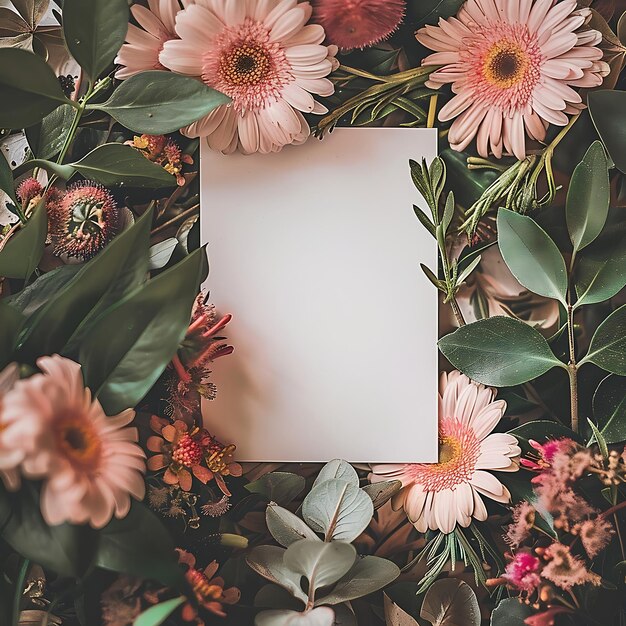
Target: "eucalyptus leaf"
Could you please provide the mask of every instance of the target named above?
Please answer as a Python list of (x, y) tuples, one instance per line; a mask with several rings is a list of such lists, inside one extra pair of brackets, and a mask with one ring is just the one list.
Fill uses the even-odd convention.
[(474, 380), (490, 386), (502, 387), (518, 385), (538, 377), (557, 366), (565, 367), (554, 355), (544, 337), (534, 328), (518, 320), (502, 316), (496, 316), (467, 325), (442, 338), (439, 342), (439, 347), (446, 358), (458, 369)]
[(510, 271), (525, 288), (541, 296), (556, 299), (565, 304), (568, 284), (567, 272), (564, 259), (557, 246), (542, 228), (531, 218), (506, 209), (500, 209), (497, 216), (498, 244), (502, 255)]
[(159, 378), (174, 355), (186, 332), (191, 315), (192, 306), (203, 278), (206, 261), (205, 249), (199, 249), (170, 269), (162, 273), (103, 313), (95, 327), (85, 338), (80, 347), (80, 361), (84, 368), (85, 383), (94, 391), (108, 414), (115, 414), (127, 408), (136, 406)]
[(581, 250), (594, 241), (603, 229), (607, 219), (610, 199), (609, 167), (607, 157), (601, 142), (596, 140), (588, 149), (582, 161), (574, 170), (568, 191), (566, 206), (566, 217), (568, 230), (575, 252)]
[(284, 472), (269, 472), (256, 481), (248, 483), (245, 487), (249, 492), (258, 494), (269, 501), (281, 504), (287, 504), (303, 491), (305, 487), (305, 481), (304, 477), (292, 473)]
[(613, 312), (597, 329), (591, 340), (588, 353), (580, 363), (581, 365), (585, 362), (592, 362), (606, 371), (622, 376), (626, 376), (626, 303)]
[(171, 72), (154, 70), (140, 73), (127, 79), (117, 88), (106, 102), (92, 105), (92, 108), (104, 111), (128, 129), (138, 133), (154, 134), (152, 135), (171, 133), (203, 117), (219, 106), (230, 102), (230, 98), (211, 88), (196, 79)]
[(314, 487), (305, 498), (302, 505), (302, 515), (309, 526), (314, 530), (324, 534), (326, 542), (338, 540), (350, 542), (357, 538), (369, 524), (373, 515), (373, 503), (368, 495), (353, 484), (341, 479), (331, 479), (323, 482)]
[(414, 618), (395, 602), (385, 593), (384, 596), (384, 609), (386, 626), (420, 626)]
[(610, 375), (603, 379), (593, 395), (593, 414), (603, 436), (608, 444), (614, 444), (626, 441), (626, 379), (614, 375)]
[(395, 495), (402, 487), (402, 482), (398, 480), (391, 480), (382, 482), (372, 483), (365, 486), (361, 489), (371, 498), (375, 510), (379, 508)]
[(624, 124), (624, 113), (626, 109), (626, 92), (618, 90), (599, 90), (588, 93), (588, 106), (594, 124), (611, 158), (619, 170), (626, 174), (626, 128)]
[(282, 546), (287, 547), (293, 543), (302, 539), (319, 540), (315, 532), (308, 527), (305, 522), (298, 517), (293, 513), (271, 502), (266, 509), (266, 523), (273, 538)]
[(178, 239), (171, 237), (154, 245), (150, 248), (149, 255), (149, 270), (158, 270), (164, 268), (169, 263), (178, 244)]
[(335, 616), (333, 610), (328, 607), (319, 607), (304, 613), (288, 610), (278, 610), (264, 611), (258, 614), (255, 619), (255, 626), (333, 626), (335, 623)]
[(575, 307), (603, 302), (613, 297), (623, 289), (626, 284), (626, 273), (624, 269), (626, 265), (626, 233), (622, 233), (619, 237), (606, 242), (601, 239), (597, 240), (596, 244), (586, 249), (579, 259), (575, 271), (575, 285), (578, 298)]
[(359, 479), (357, 473), (351, 465), (345, 461), (336, 459), (329, 462), (322, 467), (311, 488), (313, 488), (327, 480), (340, 479), (359, 487)]
[(422, 618), (426, 619), (434, 626), (481, 626), (481, 613), (476, 595), (468, 584), (455, 578), (449, 578), (436, 581), (429, 588), (424, 597), (420, 614)]
[(336, 583), (331, 592), (316, 599), (315, 605), (334, 605), (366, 596), (385, 587), (398, 578), (400, 570), (396, 564), (389, 560), (374, 556), (359, 557), (349, 571)]
[(129, 16), (129, 9), (127, 0), (65, 0), (63, 8), (63, 25), (66, 44), (72, 55), (90, 78), (93, 83), (113, 61), (125, 39), (128, 28)]
[(307, 604), (307, 596), (302, 590), (300, 583), (301, 576), (291, 570), (284, 563), (284, 557), (286, 550), (277, 546), (265, 545), (254, 547), (247, 556), (246, 561), (253, 570), (266, 579), (286, 589), (296, 598)]
[(14, 48), (0, 47), (0, 128), (20, 129), (28, 127), (41, 121), (44, 117), (61, 104), (69, 102), (62, 90), (59, 82), (53, 70), (39, 56), (25, 50)]
[(146, 158), (137, 150), (128, 145), (117, 143), (108, 143), (97, 147), (79, 161), (71, 164), (74, 169), (86, 178), (94, 180), (106, 186), (112, 186), (122, 184), (134, 187), (156, 188), (173, 187), (177, 184), (175, 178), (162, 167)]
[(27, 223), (18, 230), (5, 244), (0, 250), (0, 275), (7, 278), (28, 279), (33, 274), (43, 255), (48, 228), (48, 219), (44, 200), (41, 200), (37, 205)]
[(355, 562), (356, 556), (356, 550), (351, 544), (338, 541), (328, 543), (305, 539), (289, 545), (284, 555), (284, 565), (291, 571), (307, 579), (309, 586), (309, 595), (313, 597), (317, 589), (334, 584), (348, 572)]
[(525, 603), (516, 598), (506, 598), (500, 602), (491, 615), (490, 626), (525, 626), (525, 619), (533, 614), (533, 610)]
[(57, 108), (43, 118), (40, 123), (26, 129), (25, 132), (30, 148), (36, 158), (46, 160), (54, 158), (61, 150), (75, 115), (75, 111), (71, 105), (65, 104)]
[(144, 611), (134, 619), (133, 626), (160, 626), (179, 606), (185, 602), (185, 597), (178, 597), (166, 601), (156, 605), (152, 606)]

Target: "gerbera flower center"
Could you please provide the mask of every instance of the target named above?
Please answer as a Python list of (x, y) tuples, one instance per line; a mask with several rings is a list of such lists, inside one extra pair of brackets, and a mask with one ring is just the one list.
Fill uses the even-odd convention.
[(528, 60), (525, 53), (516, 45), (506, 42), (496, 44), (487, 58), (485, 63), (484, 72), (485, 78), (490, 82), (503, 88), (508, 88), (523, 79), (526, 68), (528, 64)]
[(260, 83), (267, 75), (271, 67), (271, 60), (269, 55), (263, 47), (257, 44), (244, 43), (244, 44), (224, 53), (220, 63), (220, 70), (223, 77), (233, 85), (255, 85)]
[(83, 419), (71, 416), (71, 417), (60, 419), (55, 430), (57, 447), (64, 455), (71, 464), (82, 469), (91, 468), (98, 464), (101, 456), (102, 446), (100, 439), (91, 425)]

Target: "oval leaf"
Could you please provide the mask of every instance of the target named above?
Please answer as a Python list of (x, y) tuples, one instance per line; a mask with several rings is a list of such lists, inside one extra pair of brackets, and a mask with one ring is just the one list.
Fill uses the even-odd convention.
[(503, 316), (496, 316), (467, 325), (444, 337), (439, 342), (439, 347), (446, 358), (458, 369), (474, 380), (490, 386), (501, 387), (521, 384), (540, 376), (556, 366), (564, 366), (554, 355), (544, 337), (535, 329), (521, 321)]
[(175, 178), (159, 165), (148, 160), (137, 150), (130, 146), (117, 143), (109, 143), (97, 147), (79, 161), (70, 165), (77, 171), (86, 178), (94, 180), (106, 186), (113, 186), (119, 184), (123, 184), (134, 187), (159, 188), (177, 185)]
[(564, 259), (556, 245), (543, 229), (531, 218), (506, 209), (500, 209), (497, 220), (498, 234), (498, 244), (502, 255), (511, 272), (523, 287), (537, 294), (566, 303), (567, 283), (567, 273)]
[(363, 491), (368, 494), (372, 501), (375, 509), (379, 508), (398, 492), (402, 487), (402, 482), (398, 480), (391, 480), (367, 485), (362, 488)]
[(107, 67), (111, 64), (124, 41), (128, 29), (129, 11), (127, 0), (65, 0), (63, 7), (63, 25), (66, 44), (74, 58), (94, 82)]
[(327, 480), (336, 479), (340, 479), (355, 485), (357, 488), (359, 485), (359, 479), (356, 471), (348, 462), (338, 459), (329, 462), (323, 466), (313, 484), (314, 487)]
[(230, 98), (207, 86), (201, 81), (167, 71), (154, 70), (140, 73), (124, 81), (114, 92), (109, 100), (102, 104), (94, 104), (93, 108), (105, 111), (125, 127), (137, 133), (155, 134), (164, 134), (173, 132), (203, 117), (219, 106), (230, 102)]
[(602, 380), (593, 397), (593, 414), (603, 436), (609, 445), (626, 441), (626, 379), (611, 375)]
[(588, 107), (595, 126), (611, 158), (619, 170), (626, 174), (626, 127), (624, 123), (624, 111), (626, 111), (626, 92), (615, 90), (602, 90), (598, 91), (591, 91), (588, 95)]
[(609, 316), (597, 329), (592, 338), (588, 354), (581, 362), (592, 362), (608, 372), (622, 376), (626, 376), (626, 305), (622, 305)]
[(566, 217), (569, 234), (575, 251), (581, 250), (595, 240), (603, 229), (607, 219), (610, 199), (610, 190), (608, 164), (606, 153), (600, 141), (595, 141), (588, 149), (581, 163), (576, 167), (572, 176), (567, 196), (566, 209)]
[(525, 626), (525, 619), (533, 614), (533, 611), (528, 604), (522, 602), (516, 598), (508, 598), (501, 601), (492, 613), (490, 624), (492, 626)]
[(62, 90), (59, 82), (53, 70), (37, 55), (22, 49), (2, 47), (0, 51), (0, 128), (20, 129), (28, 127), (39, 122), (49, 113), (63, 103), (69, 103)]
[(324, 482), (314, 487), (304, 500), (302, 507), (302, 515), (309, 526), (314, 530), (324, 534), (326, 541), (337, 540), (350, 542), (357, 538), (369, 524), (373, 515), (373, 503), (369, 496), (353, 484), (339, 479), (333, 479)]
[(276, 541), (283, 546), (287, 547), (293, 543), (302, 539), (320, 540), (316, 534), (299, 517), (287, 510), (271, 502), (266, 509), (266, 523), (271, 534)]
[(292, 473), (284, 472), (269, 472), (257, 480), (246, 485), (245, 487), (249, 492), (258, 494), (268, 501), (283, 504), (287, 504), (303, 491), (305, 487), (305, 481), (304, 477)]
[(453, 578), (435, 581), (425, 594), (420, 614), (421, 617), (430, 621), (433, 626), (481, 626), (481, 614), (476, 595), (469, 585), (463, 581)]
[(149, 608), (138, 616), (133, 623), (133, 626), (160, 626), (174, 611), (178, 607), (185, 602), (185, 597), (177, 597), (179, 598), (174, 598)]
[(31, 150), (36, 158), (46, 160), (54, 158), (61, 150), (67, 134), (72, 124), (74, 118), (75, 112), (71, 105), (65, 104), (54, 110), (50, 113), (38, 124), (26, 129), (25, 133)]
[(246, 557), (246, 561), (253, 570), (266, 579), (286, 589), (296, 598), (307, 604), (307, 596), (302, 590), (300, 584), (301, 576), (289, 569), (284, 563), (284, 557), (286, 550), (277, 546), (265, 545), (254, 547)]
[(392, 601), (386, 593), (384, 595), (384, 610), (386, 626), (419, 626), (417, 621), (396, 603)]
[(304, 613), (287, 610), (278, 610), (264, 611), (258, 614), (255, 619), (255, 626), (333, 626), (335, 623), (335, 615), (333, 610), (328, 607), (320, 607)]

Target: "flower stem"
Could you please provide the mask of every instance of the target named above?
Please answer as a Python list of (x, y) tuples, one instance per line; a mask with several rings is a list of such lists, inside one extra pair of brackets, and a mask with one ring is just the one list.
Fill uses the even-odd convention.
[(567, 323), (569, 350), (569, 362), (567, 366), (567, 370), (569, 375), (570, 389), (571, 423), (572, 430), (577, 433), (579, 432), (578, 397), (578, 367), (576, 361), (573, 311), (573, 307), (568, 300), (567, 311)]
[(21, 613), (20, 609), (22, 596), (23, 594), (26, 577), (29, 569), (30, 563), (29, 559), (22, 559), (17, 579), (15, 583), (13, 606), (12, 626), (19, 626), (20, 615)]

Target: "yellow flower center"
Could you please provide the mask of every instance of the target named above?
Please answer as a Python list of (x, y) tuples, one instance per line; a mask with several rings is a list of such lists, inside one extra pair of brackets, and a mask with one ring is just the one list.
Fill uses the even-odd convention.
[(453, 463), (459, 457), (462, 452), (461, 442), (456, 438), (445, 436), (439, 439), (439, 465), (445, 465), (449, 463)]
[(72, 416), (60, 419), (55, 428), (57, 447), (72, 465), (85, 469), (94, 467), (99, 462), (102, 450), (102, 444), (94, 428), (82, 418)]
[(220, 72), (223, 79), (232, 85), (238, 86), (245, 85), (255, 85), (261, 83), (266, 77), (271, 67), (271, 59), (265, 48), (257, 44), (251, 43), (243, 43), (239, 46), (236, 46), (225, 52), (220, 61)]
[(483, 75), (488, 82), (498, 87), (505, 89), (512, 87), (523, 80), (529, 63), (528, 55), (517, 43), (506, 40), (501, 40), (493, 45), (491, 49), (487, 54), (484, 62), (483, 71)]

